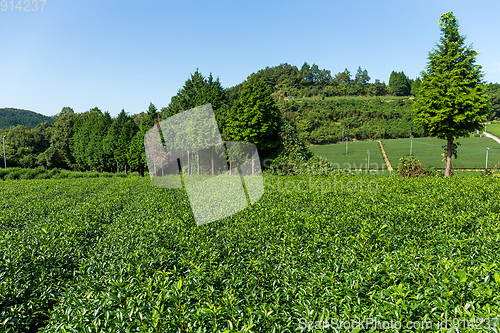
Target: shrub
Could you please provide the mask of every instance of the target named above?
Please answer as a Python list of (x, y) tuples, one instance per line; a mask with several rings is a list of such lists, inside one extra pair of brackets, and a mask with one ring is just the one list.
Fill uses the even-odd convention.
[(45, 171), (47, 172), (37, 174), (34, 179), (50, 179), (51, 177), (50, 173), (49, 171)]
[(112, 177), (113, 175), (113, 173), (107, 172), (103, 172), (101, 173), (100, 173), (99, 177)]
[(404, 157), (400, 158), (400, 162), (398, 168), (398, 170), (400, 177), (416, 177), (429, 176), (433, 175), (432, 169), (426, 168), (422, 165), (420, 161), (411, 156), (409, 157)]
[(3, 179), (7, 180), (11, 180), (20, 179), (21, 176), (24, 172), (25, 171), (21, 168), (11, 168), (6, 170), (8, 170), (8, 172)]
[(115, 173), (114, 172), (113, 177), (125, 177), (128, 175), (124, 172), (117, 172), (119, 173)]
[(0, 197), (2, 234), (0, 240), (0, 332), (294, 332), (301, 326), (302, 317), (310, 323), (318, 320), (334, 322), (370, 316), (380, 322), (426, 321), (439, 323), (453, 316), (465, 324), (500, 314), (500, 245), (498, 233), (499, 180), (491, 178), (444, 178), (440, 177), (375, 179), (369, 176), (337, 177), (272, 177), (276, 182), (272, 188), (268, 183), (262, 199), (239, 213), (203, 226), (196, 226), (185, 190), (153, 187), (148, 178), (76, 179), (48, 181), (34, 191), (33, 182), (21, 182), (15, 186), (0, 181)]

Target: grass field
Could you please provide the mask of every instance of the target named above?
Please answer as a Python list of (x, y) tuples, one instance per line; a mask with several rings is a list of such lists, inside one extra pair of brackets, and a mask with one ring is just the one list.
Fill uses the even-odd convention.
[[(500, 145), (492, 139), (484, 137), (469, 137), (456, 140), (461, 144), (458, 148), (458, 158), (452, 160), (453, 168), (464, 169), (484, 169), (486, 160), (486, 147), (489, 147), (488, 160), (488, 167), (493, 168), (496, 163), (500, 162)], [(442, 147), (447, 142), (436, 138), (413, 138), (413, 156), (421, 161), (424, 166), (438, 168), (444, 168), (443, 156), (441, 154), (445, 152)], [(394, 140), (386, 140), (382, 141), (385, 151), (392, 166), (397, 167), (400, 158), (404, 156), (409, 156), (410, 152), (410, 139), (396, 139)]]
[(375, 141), (360, 141), (356, 142), (349, 142), (347, 145), (348, 154), (346, 156), (346, 144), (337, 144), (314, 146), (310, 148), (312, 152), (325, 158), (334, 163), (339, 163), (339, 168), (362, 169), (366, 169), (367, 162), (368, 150), (370, 151), (370, 170), (387, 170), (381, 151), (379, 143)]
[(500, 124), (488, 124), (486, 127), (486, 131), (489, 133), (494, 135), (500, 138)]
[[(271, 177), (266, 177), (266, 192), (260, 201), (235, 215), (197, 228), (184, 190), (153, 187), (149, 178), (132, 177), (120, 178), (22, 180), (0, 181), (0, 332), (7, 332), (293, 332), (308, 329), (309, 323), (316, 327), (351, 320), (372, 318), (379, 322), (424, 320), (439, 323), (445, 318), (458, 318), (462, 321), (496, 318), (500, 313), (500, 203), (499, 180), (431, 177), (423, 179), (379, 178), (366, 176), (332, 177)], [(373, 326), (370, 331), (402, 332)], [(475, 331), (461, 325), (459, 332)], [(415, 328), (403, 332), (424, 332)], [(285, 182), (292, 186), (275, 186)]]

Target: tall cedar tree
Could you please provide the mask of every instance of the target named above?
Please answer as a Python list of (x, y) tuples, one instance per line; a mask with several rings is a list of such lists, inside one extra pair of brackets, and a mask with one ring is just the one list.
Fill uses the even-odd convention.
[(411, 84), (408, 78), (404, 73), (405, 72), (394, 72), (394, 70), (391, 74), (389, 82), (389, 86), (392, 92), (395, 96), (406, 96), (410, 95), (411, 91)]
[(127, 119), (120, 131), (118, 139), (115, 150), (115, 159), (118, 165), (124, 167), (124, 171), (127, 172), (128, 158), (127, 159), (130, 144), (131, 144), (133, 138), (139, 130), (139, 126), (137, 126), (132, 117), (127, 116)]
[(108, 111), (98, 116), (97, 121), (93, 123), (91, 128), (89, 144), (86, 151), (88, 160), (88, 163), (92, 169), (98, 170), (102, 172), (104, 170), (110, 170), (112, 166), (110, 162), (111, 158), (111, 155), (107, 154), (104, 149), (104, 140), (109, 129), (112, 123), (112, 119)]
[(366, 95), (368, 88), (370, 79), (371, 79), (366, 69), (364, 70), (363, 71), (359, 65), (354, 81), (356, 95)]
[(475, 64), (477, 53), (469, 46), (464, 45), (465, 37), (460, 35), (458, 30), (459, 24), (452, 12), (448, 12), (441, 15), (439, 22), (441, 31), (441, 38), (436, 50), (431, 51), (426, 69), (422, 74), (422, 81), (419, 91), (420, 96), (415, 103), (414, 116), (414, 123), (423, 128), (425, 133), (434, 136), (447, 140), (445, 177), (452, 177), (451, 164), (452, 155), (456, 156), (455, 138), (467, 136), (476, 129), (480, 129), (488, 114), (488, 97), (485, 93), (485, 87), (482, 81), (483, 74), (480, 66)]
[(226, 129), (227, 134), (232, 140), (239, 141), (245, 141), (254, 143), (257, 147), (261, 156), (266, 157), (276, 155), (279, 144), (279, 132), (280, 112), (272, 96), (272, 92), (261, 79), (257, 80), (251, 76), (244, 84), (242, 89), (239, 93), (239, 98), (234, 104), (227, 116)]
[(122, 109), (117, 118), (114, 119), (111, 125), (103, 142), (104, 153), (111, 157), (110, 164), (116, 167), (117, 172), (119, 172), (119, 168), (120, 166), (118, 161), (120, 156), (119, 155), (118, 145), (120, 144), (120, 136), (122, 129), (125, 125), (128, 118), (124, 110)]
[(89, 170), (94, 166), (90, 162), (92, 149), (88, 148), (91, 140), (93, 126), (97, 123), (99, 118), (102, 114), (101, 110), (95, 107), (90, 110), (79, 115), (78, 119), (74, 122), (73, 129), (74, 134), (70, 141), (70, 146), (72, 155), (74, 158), (76, 168), (80, 170)]
[(192, 108), (210, 103), (211, 104), (221, 133), (224, 133), (224, 125), (228, 107), (228, 99), (225, 93), (225, 91), (218, 79), (214, 79), (211, 74), (206, 79), (197, 69), (196, 72), (187, 80), (182, 88), (178, 92), (176, 96), (172, 97), (171, 102), (167, 108), (162, 111), (162, 118), (165, 119), (176, 114)]
[(144, 137), (148, 130), (152, 128), (159, 120), (159, 115), (156, 107), (151, 103), (150, 104), (146, 116), (142, 118), (139, 131), (135, 134), (131, 141), (127, 157), (128, 163), (132, 170), (138, 170), (141, 176), (143, 176), (144, 172), (147, 168), (147, 162), (145, 154)]

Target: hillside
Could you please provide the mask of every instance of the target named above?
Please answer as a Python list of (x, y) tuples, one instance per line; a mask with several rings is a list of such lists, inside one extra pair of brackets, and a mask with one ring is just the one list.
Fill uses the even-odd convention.
[(34, 128), (39, 124), (45, 122), (52, 124), (55, 122), (55, 119), (32, 111), (20, 109), (12, 108), (0, 108), (0, 129), (3, 129), (18, 125), (22, 125), (30, 129)]
[[(342, 137), (359, 140), (376, 139), (392, 139), (409, 137), (412, 126), (411, 116), (412, 104), (412, 96), (377, 96), (373, 97), (365, 96), (355, 97), (344, 97), (306, 98), (301, 97), (288, 100), (279, 100), (278, 104), (283, 120), (294, 123), (300, 136), (308, 143), (315, 144), (332, 143), (342, 141)], [(419, 136), (424, 135), (420, 129), (413, 129), (413, 136)]]

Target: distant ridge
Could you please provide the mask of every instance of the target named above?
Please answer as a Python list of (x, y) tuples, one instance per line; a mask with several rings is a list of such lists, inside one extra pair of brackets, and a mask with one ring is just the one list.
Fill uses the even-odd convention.
[(32, 111), (20, 109), (12, 108), (0, 108), (0, 129), (5, 129), (11, 127), (11, 126), (22, 125), (30, 129), (35, 128), (39, 123), (47, 122), (51, 124), (55, 124), (55, 119), (51, 117), (40, 114)]

